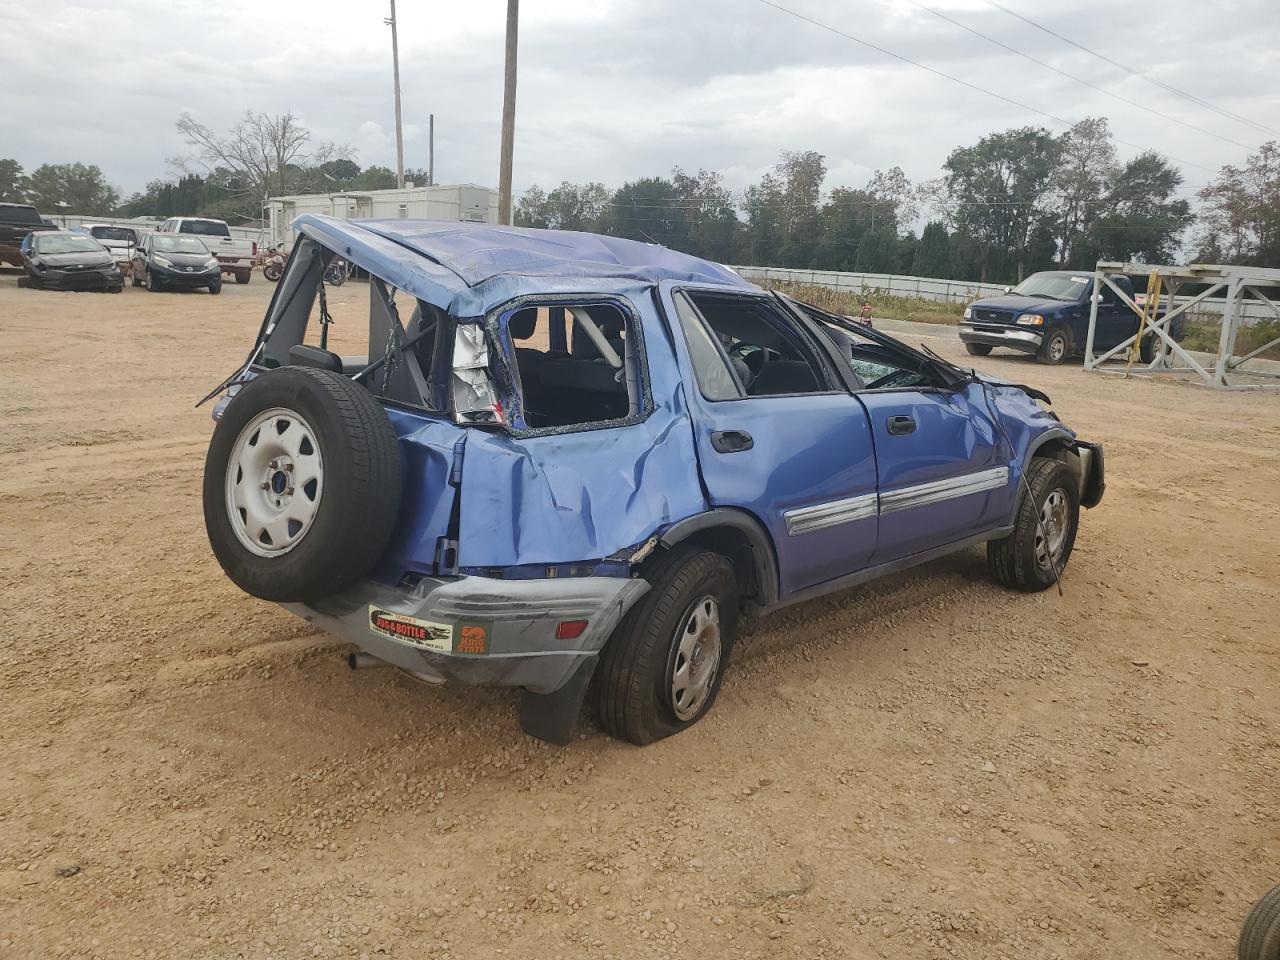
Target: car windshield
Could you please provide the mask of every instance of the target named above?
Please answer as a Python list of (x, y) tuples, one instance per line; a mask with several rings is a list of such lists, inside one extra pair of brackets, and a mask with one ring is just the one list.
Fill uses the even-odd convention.
[(1011, 291), (1015, 295), (1046, 298), (1058, 300), (1078, 301), (1092, 278), (1086, 275), (1049, 274), (1037, 274), (1029, 277)]
[(155, 241), (155, 248), (158, 252), (200, 254), (209, 255), (208, 249), (202, 241), (193, 237), (165, 235), (157, 235)]
[(97, 241), (89, 237), (83, 236), (54, 235), (39, 237), (35, 242), (40, 253), (49, 254), (77, 253), (82, 252), (102, 252), (103, 248)]

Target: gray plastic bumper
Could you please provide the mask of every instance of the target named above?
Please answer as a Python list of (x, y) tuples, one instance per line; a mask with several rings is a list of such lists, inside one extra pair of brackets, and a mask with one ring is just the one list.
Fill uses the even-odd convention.
[[(425, 578), (413, 587), (389, 587), (367, 581), (322, 602), (282, 604), (291, 612), (387, 662), (440, 681), (522, 687), (535, 693), (550, 693), (560, 688), (586, 659), (595, 657), (627, 610), (650, 588), (646, 580), (605, 577), (521, 580), (463, 577), (451, 579)], [(573, 639), (556, 639), (560, 622), (586, 620), (582, 633)]]

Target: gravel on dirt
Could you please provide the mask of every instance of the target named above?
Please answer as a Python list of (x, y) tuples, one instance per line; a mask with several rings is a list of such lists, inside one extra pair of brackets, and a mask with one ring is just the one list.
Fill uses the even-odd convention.
[[(979, 549), (769, 617), (744, 636), (713, 714), (687, 733), (642, 750), (609, 740), (587, 723), (569, 748), (553, 748), (520, 734), (511, 691), (423, 686), (393, 671), (349, 672), (336, 642), (278, 608), (239, 594), (219, 571), (205, 539), (199, 495), (210, 413), (191, 404), (243, 360), (272, 288), (260, 279), (209, 294), (76, 294), (20, 290), (12, 273), (0, 274), (0, 590), (4, 612), (0, 667), (0, 958), (63, 958), (891, 958), (896, 960), (1229, 957), (1249, 905), (1280, 877), (1280, 396), (1219, 394), (1186, 385), (1106, 377), (995, 354), (978, 367), (1047, 389), (1066, 422), (1107, 445), (1108, 497), (1084, 517), (1062, 595), (1016, 595), (992, 584)], [(340, 338), (363, 335), (366, 286), (353, 282), (330, 295)], [(967, 364), (956, 344), (930, 344)]]

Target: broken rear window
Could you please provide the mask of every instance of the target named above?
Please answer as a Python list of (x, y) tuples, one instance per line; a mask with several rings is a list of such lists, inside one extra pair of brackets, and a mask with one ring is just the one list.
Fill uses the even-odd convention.
[(646, 407), (641, 339), (632, 313), (616, 302), (541, 303), (534, 301), (503, 312), (499, 320), (507, 344), (517, 408), (511, 424), (518, 429), (553, 430), (613, 425), (642, 417)]

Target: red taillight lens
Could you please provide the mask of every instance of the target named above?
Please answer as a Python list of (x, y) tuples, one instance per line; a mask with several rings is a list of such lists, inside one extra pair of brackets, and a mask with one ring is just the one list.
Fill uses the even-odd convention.
[(559, 622), (556, 629), (555, 635), (557, 639), (564, 640), (569, 640), (576, 639), (582, 635), (588, 625), (588, 621), (584, 619), (577, 620), (568, 620)]
[(252, 243), (252, 256), (255, 257), (258, 255), (258, 245), (256, 241)]

